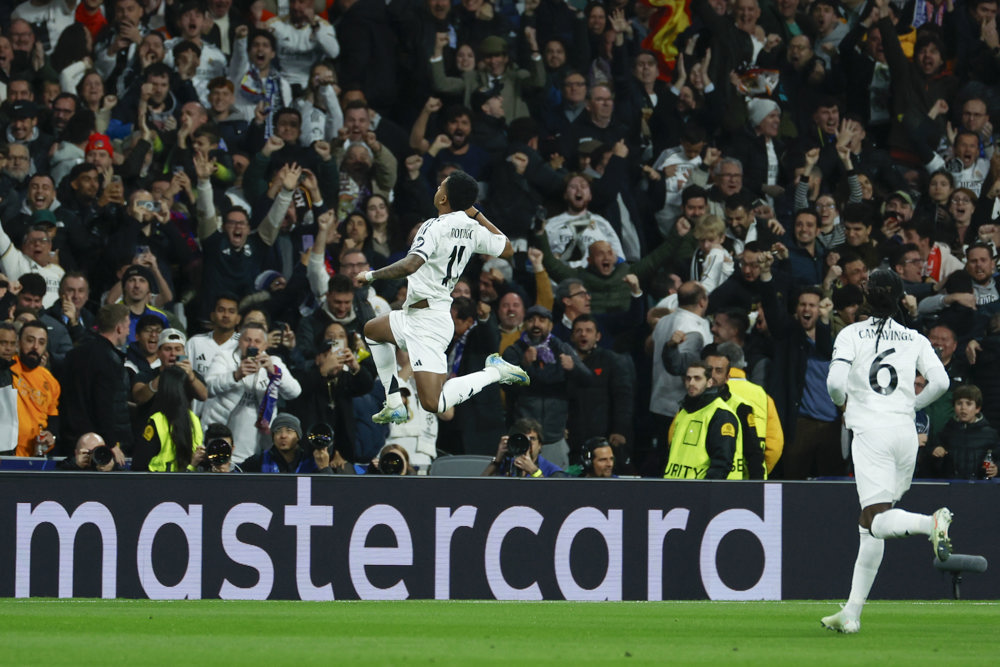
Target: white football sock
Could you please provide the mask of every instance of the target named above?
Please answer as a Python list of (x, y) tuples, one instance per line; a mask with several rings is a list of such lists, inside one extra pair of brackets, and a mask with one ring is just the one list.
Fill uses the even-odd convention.
[(884, 540), (875, 537), (867, 530), (859, 526), (859, 547), (853, 573), (850, 595), (843, 611), (851, 618), (860, 618), (861, 612), (878, 571), (884, 553)]
[(933, 529), (933, 516), (912, 513), (899, 509), (891, 509), (876, 515), (872, 521), (871, 534), (881, 539), (904, 537), (916, 534), (930, 535)]
[(371, 352), (373, 360), (376, 366), (378, 375), (385, 389), (387, 405), (391, 408), (402, 406), (402, 398), (399, 390), (399, 384), (395, 377), (397, 366), (395, 348), (392, 344), (373, 341), (366, 337), (366, 342)]
[(444, 384), (439, 399), (438, 412), (443, 412), (467, 400), (491, 384), (499, 382), (501, 373), (493, 367), (465, 375), (448, 379)]

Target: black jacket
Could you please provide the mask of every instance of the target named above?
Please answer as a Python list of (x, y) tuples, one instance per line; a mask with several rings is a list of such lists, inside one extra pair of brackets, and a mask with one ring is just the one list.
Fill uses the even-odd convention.
[[(526, 366), (523, 362), (524, 352), (530, 346), (520, 339), (507, 348), (502, 355), (504, 360), (524, 368), (531, 380), (530, 386), (524, 387), (509, 386), (506, 391), (509, 410), (513, 418), (529, 417), (538, 420), (543, 426), (542, 440), (543, 444), (553, 443), (563, 439), (567, 423), (569, 406), (568, 391), (570, 386), (588, 386), (593, 382), (594, 374), (579, 358), (570, 345), (552, 336), (550, 347), (555, 358), (555, 363), (546, 363), (538, 359)], [(564, 370), (559, 359), (560, 354), (567, 354), (574, 358), (574, 365), (571, 371)]]
[(60, 454), (71, 455), (78, 437), (89, 432), (97, 432), (110, 447), (118, 443), (126, 454), (130, 454), (133, 442), (128, 403), (129, 397), (129, 382), (124, 363), (124, 353), (115, 348), (105, 336), (97, 336), (72, 350), (66, 356), (63, 375), (59, 378), (62, 389), (59, 409), (62, 425), (62, 436), (59, 441)]
[[(814, 347), (799, 322), (791, 318), (783, 301), (779, 297), (773, 281), (761, 282), (762, 304), (770, 335), (775, 344), (775, 354), (769, 370), (766, 391), (773, 397), (782, 425), (786, 442), (794, 442), (796, 422), (804, 389), (807, 364)], [(821, 358), (830, 359), (833, 347), (833, 342), (830, 325), (817, 322), (816, 331), (815, 351)]]
[[(923, 449), (928, 450), (923, 458), (923, 471), (926, 476), (956, 479), (979, 479), (983, 477), (982, 463), (987, 451), (992, 451), (994, 461), (1000, 461), (1000, 434), (981, 416), (977, 421), (967, 424), (953, 419), (949, 420), (938, 434), (936, 442), (930, 442)], [(942, 459), (928, 455), (937, 444), (947, 449), (947, 453)]]
[(323, 377), (314, 363), (310, 363), (306, 368), (294, 373), (302, 388), (300, 396), (288, 405), (288, 411), (299, 417), (304, 427), (310, 428), (318, 423), (325, 423), (332, 427), (334, 434), (334, 446), (347, 461), (354, 461), (354, 443), (356, 439), (356, 426), (353, 414), (353, 398), (367, 394), (373, 389), (375, 373), (373, 362), (367, 360), (360, 364), (360, 370), (356, 375), (345, 371), (331, 377)]
[(594, 375), (593, 382), (588, 385), (571, 385), (569, 389), (570, 406), (569, 410), (568, 439), (572, 453), (579, 451), (588, 438), (599, 436), (606, 437), (613, 433), (623, 435), (629, 445), (632, 441), (636, 371), (631, 358), (596, 346), (583, 361)]
[[(499, 384), (491, 384), (457, 407), (452, 421), (439, 421), (438, 448), (451, 453), (494, 455), (500, 438), (506, 433), (503, 405)], [(482, 370), (487, 357), (499, 349), (500, 334), (495, 317), (491, 315), (485, 322), (480, 321), (467, 332), (461, 358), (455, 372), (459, 376)], [(457, 343), (453, 343), (449, 348), (449, 352), (455, 352)]]

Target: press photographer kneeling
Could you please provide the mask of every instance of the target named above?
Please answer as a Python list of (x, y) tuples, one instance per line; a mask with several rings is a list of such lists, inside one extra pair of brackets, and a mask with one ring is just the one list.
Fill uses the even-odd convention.
[(496, 455), (483, 472), (481, 476), (528, 477), (568, 477), (563, 470), (540, 455), (542, 444), (540, 434), (543, 428), (538, 421), (528, 418), (523, 418), (514, 422), (507, 435), (501, 437)]

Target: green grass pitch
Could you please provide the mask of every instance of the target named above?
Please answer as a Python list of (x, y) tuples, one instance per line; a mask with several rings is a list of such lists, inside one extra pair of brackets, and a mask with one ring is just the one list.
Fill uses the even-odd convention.
[(769, 665), (925, 665), (990, 664), (996, 655), (995, 640), (1000, 621), (1000, 604), (968, 602), (872, 602), (866, 607), (859, 635), (839, 635), (821, 628), (819, 618), (838, 609), (834, 602), (539, 603), (435, 601), (306, 603), (286, 602), (83, 600), (0, 600), (2, 665), (191, 665), (420, 664), (541, 663), (702, 664), (735, 663)]

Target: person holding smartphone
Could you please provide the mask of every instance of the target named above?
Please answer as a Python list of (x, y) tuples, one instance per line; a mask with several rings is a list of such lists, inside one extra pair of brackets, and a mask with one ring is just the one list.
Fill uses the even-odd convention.
[(229, 427), (234, 435), (232, 460), (238, 464), (253, 455), (271, 447), (270, 424), (277, 412), (277, 399), (292, 400), (301, 394), (301, 385), (279, 357), (267, 355), (267, 327), (257, 322), (248, 322), (241, 327), (239, 343), (230, 350), (224, 350), (217, 354), (209, 367), (207, 379), (207, 397), (201, 417), (205, 423), (222, 423)]

